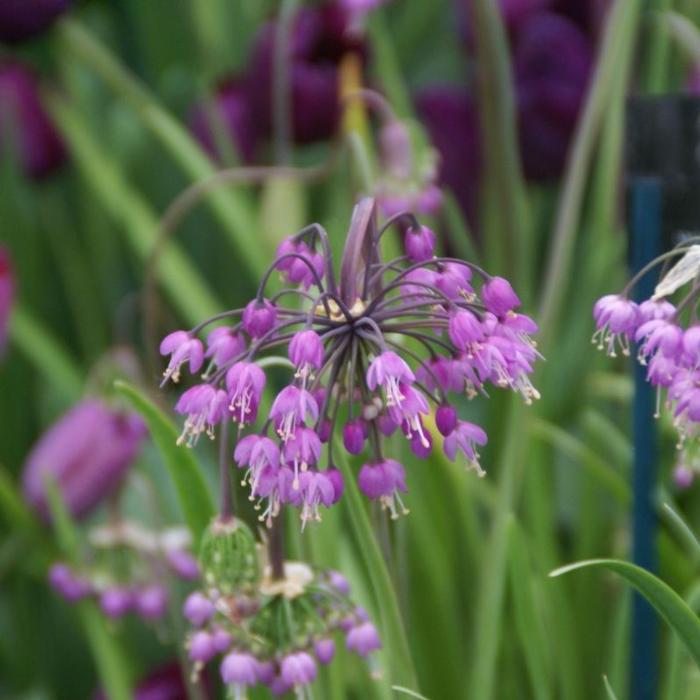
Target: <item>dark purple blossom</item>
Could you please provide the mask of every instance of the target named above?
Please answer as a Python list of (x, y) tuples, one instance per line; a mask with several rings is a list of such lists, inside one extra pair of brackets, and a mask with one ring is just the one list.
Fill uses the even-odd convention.
[(44, 520), (49, 518), (45, 479), (51, 478), (60, 490), (65, 503), (74, 517), (84, 517), (118, 487), (139, 452), (145, 433), (145, 426), (136, 414), (121, 414), (97, 399), (86, 399), (78, 404), (62, 417), (39, 439), (25, 462), (22, 478), (24, 496)]
[(29, 69), (16, 63), (2, 63), (0, 67), (0, 155), (17, 157), (19, 164), (28, 176), (38, 180), (46, 177), (52, 173), (64, 162), (66, 155), (63, 143), (41, 103), (36, 78)]
[(58, 16), (67, 10), (70, 4), (70, 0), (1, 0), (0, 5), (0, 42), (11, 44), (19, 43), (40, 33), (52, 24)]

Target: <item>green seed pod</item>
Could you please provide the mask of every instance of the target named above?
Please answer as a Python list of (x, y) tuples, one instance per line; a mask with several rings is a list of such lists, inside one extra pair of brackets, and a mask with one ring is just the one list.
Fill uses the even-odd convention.
[(255, 537), (249, 527), (236, 517), (225, 521), (214, 519), (202, 538), (200, 553), (200, 566), (207, 586), (218, 589), (224, 596), (249, 590), (258, 583), (260, 575)]

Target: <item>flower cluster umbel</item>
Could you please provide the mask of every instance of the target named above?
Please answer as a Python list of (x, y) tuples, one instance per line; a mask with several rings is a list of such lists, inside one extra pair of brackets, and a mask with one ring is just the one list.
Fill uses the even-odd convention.
[[(171, 356), (163, 378), (177, 380), (185, 362), (194, 374), (205, 366), (204, 382), (184, 391), (174, 409), (186, 417), (181, 440), (193, 445), (204, 431), (212, 435), (217, 422), (237, 422), (240, 436), (233, 455), (260, 513), (260, 520), (270, 524), (284, 503), (300, 507), (302, 523), (320, 519), (320, 508), (332, 506), (341, 496), (344, 482), (333, 460), (334, 438), (337, 431), (348, 454), (368, 454), (358, 476), (359, 488), (371, 499), (376, 499), (394, 517), (406, 510), (400, 494), (407, 490), (403, 465), (382, 453), (382, 438), (401, 430), (417, 457), (426, 458), (433, 450), (433, 437), (425, 421), (434, 409), (434, 423), (444, 439), (443, 450), (452, 461), (461, 453), (469, 466), (482, 476), (478, 450), (488, 439), (482, 427), (459, 419), (447, 393), (487, 396), (487, 385), (518, 391), (528, 404), (539, 395), (528, 378), (539, 355), (530, 336), (538, 328), (531, 319), (514, 311), (521, 303), (508, 281), (461, 260), (434, 256), (435, 234), (408, 213), (395, 214), (378, 229), (374, 199), (364, 199), (355, 207), (337, 280), (326, 231), (316, 223), (283, 241), (255, 296), (244, 308), (225, 312), (188, 331), (173, 332), (162, 341), (160, 353)], [(261, 428), (247, 432), (256, 421), (267, 375), (256, 361), (267, 351), (285, 348), (294, 370), (291, 382), (278, 393)], [(405, 254), (388, 262), (381, 261), (381, 236), (394, 224), (403, 231)], [(269, 298), (264, 295), (268, 279), (276, 269), (290, 286)], [(205, 347), (198, 335), (208, 324), (230, 317), (236, 324), (211, 330)], [(474, 288), (474, 276), (480, 278), (479, 295)]]
[[(697, 441), (691, 439), (700, 435), (700, 326), (694, 313), (686, 323), (684, 310), (697, 303), (699, 288), (696, 277), (700, 271), (700, 246), (684, 244), (652, 261), (631, 280), (622, 293), (607, 295), (598, 300), (593, 311), (596, 327), (593, 342), (610, 356), (631, 354), (632, 344), (636, 344), (636, 357), (639, 363), (647, 368), (647, 381), (657, 389), (656, 416), (660, 418), (662, 407), (669, 411), (678, 434), (679, 461), (675, 476), (679, 485), (688, 486), (696, 469), (697, 457)], [(663, 276), (651, 297), (638, 303), (628, 298), (628, 293), (640, 278), (658, 264), (682, 255), (682, 259)], [(692, 281), (690, 292), (675, 305), (666, 298)]]
[(95, 597), (104, 615), (112, 619), (120, 618), (133, 612), (146, 621), (152, 622), (160, 619), (166, 614), (168, 603), (168, 577), (174, 576), (186, 580), (196, 579), (200, 574), (197, 561), (189, 551), (190, 541), (189, 533), (181, 528), (170, 528), (159, 532), (148, 530), (136, 522), (120, 521), (112, 524), (98, 527), (89, 532), (90, 550), (78, 567), (56, 562), (49, 571), (49, 580), (53, 588), (69, 602), (75, 602), (87, 597)]
[(284, 562), (278, 575), (260, 559), (260, 550), (249, 528), (241, 521), (233, 518), (227, 521), (215, 520), (205, 535), (200, 556), (202, 587), (189, 595), (184, 604), (183, 613), (192, 626), (186, 644), (196, 682), (205, 665), (217, 658), (221, 677), (234, 700), (246, 699), (248, 689), (258, 684), (266, 686), (277, 696), (293, 690), (299, 699), (310, 697), (309, 687), (317, 677), (318, 664), (330, 664), (336, 652), (335, 638), (343, 633), (346, 648), (367, 660), (376, 676), (377, 670), (372, 653), (382, 647), (378, 633), (364, 610), (352, 603), (348, 581), (337, 571), (317, 571), (302, 562)]

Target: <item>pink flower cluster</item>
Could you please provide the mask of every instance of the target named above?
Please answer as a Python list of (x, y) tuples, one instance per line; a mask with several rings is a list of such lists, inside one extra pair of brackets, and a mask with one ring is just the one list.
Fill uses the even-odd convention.
[[(539, 355), (531, 336), (538, 328), (532, 319), (515, 311), (521, 302), (507, 280), (489, 275), (475, 265), (457, 259), (434, 257), (435, 234), (407, 212), (389, 218), (381, 228), (366, 223), (376, 211), (373, 200), (364, 200), (357, 206), (337, 280), (326, 232), (316, 223), (283, 242), (254, 299), (245, 307), (220, 314), (188, 332), (178, 330), (165, 338), (160, 351), (171, 358), (163, 376), (176, 381), (186, 362), (193, 373), (205, 367), (204, 382), (184, 391), (174, 409), (186, 417), (181, 440), (192, 446), (204, 431), (213, 437), (216, 424), (231, 420), (239, 426), (239, 440), (233, 455), (260, 513), (260, 520), (270, 524), (284, 503), (299, 507), (303, 524), (321, 518), (321, 510), (335, 504), (343, 493), (343, 479), (333, 460), (334, 436), (338, 433), (348, 454), (368, 454), (357, 480), (365, 495), (380, 502), (393, 517), (406, 510), (401, 495), (407, 490), (404, 466), (382, 454), (383, 438), (401, 430), (415, 455), (423, 459), (431, 453), (435, 441), (427, 420), (432, 413), (448, 459), (462, 458), (482, 476), (478, 450), (488, 439), (481, 427), (460, 419), (447, 395), (486, 396), (488, 385), (521, 393), (527, 404), (540, 396), (529, 379)], [(256, 422), (267, 379), (257, 359), (266, 351), (284, 348), (295, 371), (290, 383), (277, 393), (261, 429), (244, 434)], [(393, 225), (401, 226), (406, 254), (385, 263), (381, 259), (380, 237)], [(277, 269), (288, 286), (270, 298), (264, 296), (268, 277)], [(209, 323), (228, 317), (238, 319), (234, 325), (211, 330), (205, 347), (198, 335)], [(482, 278), (477, 288), (474, 276)]]

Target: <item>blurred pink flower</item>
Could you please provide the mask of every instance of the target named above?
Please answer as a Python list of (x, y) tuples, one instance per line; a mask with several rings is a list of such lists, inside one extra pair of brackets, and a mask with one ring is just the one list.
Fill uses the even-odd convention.
[(15, 151), (25, 173), (36, 180), (46, 177), (62, 164), (66, 156), (63, 144), (55, 128), (40, 102), (37, 83), (34, 75), (28, 68), (16, 63), (0, 63), (0, 154)]
[(46, 476), (53, 479), (59, 488), (66, 505), (74, 517), (80, 518), (88, 514), (119, 485), (137, 455), (146, 432), (144, 424), (137, 415), (119, 413), (97, 399), (86, 399), (77, 404), (49, 428), (34, 446), (24, 465), (22, 479), (25, 498), (44, 520), (49, 520), (45, 483)]

